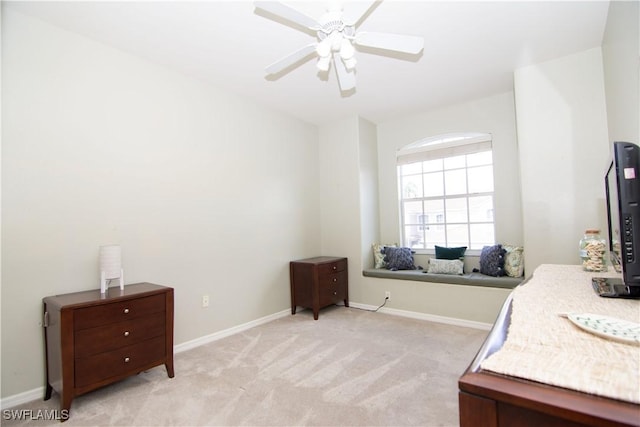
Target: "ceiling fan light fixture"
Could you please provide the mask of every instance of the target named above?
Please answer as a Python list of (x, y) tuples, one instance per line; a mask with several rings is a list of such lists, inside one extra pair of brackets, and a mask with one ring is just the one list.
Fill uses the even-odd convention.
[(316, 50), (316, 52), (320, 58), (326, 58), (330, 57), (331, 53), (331, 45), (327, 38), (317, 45)]
[(340, 50), (342, 45), (342, 39), (343, 41), (342, 34), (338, 31), (332, 31), (334, 32), (330, 33), (326, 40), (328, 40), (332, 51), (336, 52)]
[(355, 49), (349, 40), (345, 38), (343, 38), (341, 42), (340, 51), (340, 55), (342, 59), (346, 61), (351, 59), (354, 57), (355, 53)]
[(321, 56), (318, 59), (318, 60), (316, 65), (319, 71), (323, 71), (324, 72), (328, 71), (330, 67), (331, 57), (329, 56), (325, 57)]

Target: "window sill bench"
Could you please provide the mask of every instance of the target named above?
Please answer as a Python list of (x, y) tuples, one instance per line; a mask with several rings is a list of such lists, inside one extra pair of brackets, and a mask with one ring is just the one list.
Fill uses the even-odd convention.
[(522, 282), (525, 278), (501, 277), (495, 277), (486, 275), (479, 273), (470, 273), (462, 275), (455, 275), (426, 273), (425, 270), (402, 270), (394, 271), (383, 269), (365, 269), (362, 274), (367, 277), (383, 278), (388, 279), (406, 280), (430, 282), (460, 285), (477, 286), (513, 289)]

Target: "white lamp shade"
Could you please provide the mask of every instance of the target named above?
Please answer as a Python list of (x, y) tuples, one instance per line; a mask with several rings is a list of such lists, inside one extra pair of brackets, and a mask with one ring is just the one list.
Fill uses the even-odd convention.
[(108, 245), (100, 247), (99, 257), (100, 271), (104, 273), (104, 278), (108, 280), (111, 279), (120, 278), (122, 269), (121, 260), (121, 247), (118, 245)]

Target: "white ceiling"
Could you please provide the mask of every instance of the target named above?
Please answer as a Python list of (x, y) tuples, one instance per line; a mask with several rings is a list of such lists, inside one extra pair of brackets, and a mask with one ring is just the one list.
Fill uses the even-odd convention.
[[(56, 2), (3, 1), (3, 6), (46, 21), (240, 94), (309, 122), (320, 124), (356, 114), (377, 123), (396, 117), (512, 90), (514, 69), (588, 49), (601, 44), (608, 8), (608, 1), (469, 1), (404, 1), (384, 0), (376, 5), (360, 26), (358, 30), (417, 35), (425, 37), (425, 49), (417, 60), (357, 51), (357, 83), (355, 92), (345, 96), (341, 95), (333, 69), (326, 80), (318, 77), (314, 60), (307, 61), (276, 79), (265, 77), (265, 66), (316, 40), (313, 35), (256, 13), (252, 1), (154, 1), (132, 2), (96, 1)], [(327, 2), (284, 2), (316, 19), (323, 14)]]

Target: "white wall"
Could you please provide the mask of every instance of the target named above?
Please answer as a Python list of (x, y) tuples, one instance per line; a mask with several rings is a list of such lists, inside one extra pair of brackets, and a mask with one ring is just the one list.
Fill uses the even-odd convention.
[(371, 248), (372, 242), (379, 242), (379, 237), (380, 223), (379, 219), (378, 170), (377, 143), (377, 129), (375, 125), (361, 118), (359, 118), (359, 164), (360, 204), (362, 268), (373, 268), (373, 258)]
[(640, 144), (640, 2), (634, 1), (611, 1), (609, 7), (606, 30), (604, 35), (602, 49), (607, 112), (609, 141), (626, 141)]
[[(496, 185), (496, 236), (502, 243), (522, 244), (518, 162), (513, 93), (505, 93), (471, 102), (430, 111), (377, 124), (378, 189), (380, 233), (361, 232), (363, 268), (371, 265), (371, 243), (391, 243), (400, 242), (396, 165), (396, 149), (425, 137), (449, 132), (474, 131), (491, 133), (493, 137)], [(474, 287), (433, 283), (370, 278), (360, 275), (354, 279), (360, 291), (358, 302), (376, 306), (384, 301), (385, 290), (391, 292), (392, 297), (385, 307), (393, 309), (482, 323), (492, 323), (510, 290)], [(367, 167), (367, 161), (354, 159), (353, 164), (363, 168)], [(365, 180), (366, 173), (362, 173), (360, 186), (365, 189), (368, 184)], [(372, 157), (363, 149), (361, 156)], [(362, 230), (368, 230), (369, 226), (364, 221)]]
[[(318, 143), (317, 128), (124, 53), (5, 9), (2, 18), (3, 109), (2, 114), (2, 397), (42, 387), (44, 383), (41, 302), (44, 296), (98, 288), (97, 254), (100, 244), (121, 243), (126, 282), (148, 281), (175, 287), (175, 344), (184, 342), (290, 308), (288, 261), (314, 255), (320, 252)], [(199, 307), (203, 294), (212, 296), (209, 309)]]
[(349, 294), (350, 300), (357, 300), (359, 294), (358, 277), (361, 273), (360, 261), (361, 257), (360, 234), (361, 233), (359, 171), (359, 118), (356, 116), (324, 125), (319, 128), (319, 153), (318, 157), (320, 180), (321, 244), (321, 255), (347, 257), (349, 273)]
[(378, 148), (381, 214), (381, 243), (400, 242), (396, 161), (396, 151), (403, 146), (427, 137), (452, 132), (482, 132), (492, 134), (494, 162), (496, 239), (498, 243), (522, 245), (522, 228), (519, 192), (518, 149), (517, 142), (513, 93), (509, 92), (457, 105), (445, 107), (378, 124)]
[[(355, 117), (323, 125), (320, 129), (319, 155), (321, 183), (321, 193), (322, 255), (346, 256), (349, 260), (349, 296), (352, 303), (378, 306), (384, 302), (385, 291), (391, 291), (392, 297), (385, 308), (420, 313), (426, 316), (437, 316), (483, 323), (492, 323), (510, 290), (371, 278), (362, 276), (361, 270), (372, 265), (371, 243), (380, 241), (377, 226), (378, 210), (381, 218), (389, 213), (390, 209), (397, 209), (397, 202), (390, 204), (377, 203), (379, 198), (388, 197), (382, 190), (388, 183), (382, 181), (380, 138), (380, 125), (376, 136), (375, 126), (363, 119)], [(392, 179), (395, 187), (395, 151), (392, 151), (393, 169)], [(477, 106), (482, 110), (489, 107), (481, 101)], [(504, 133), (499, 130), (500, 140), (505, 142)], [(505, 96), (499, 96), (503, 103), (509, 104)], [(513, 114), (510, 118), (511, 128), (514, 129)], [(501, 130), (509, 126), (501, 125)]]
[(541, 263), (579, 264), (577, 245), (586, 228), (601, 227), (604, 231), (605, 219), (603, 178), (609, 153), (604, 93), (601, 48), (595, 48), (577, 54), (516, 70), (514, 75), (522, 189), (522, 206), (524, 230), (525, 260), (529, 272)]

